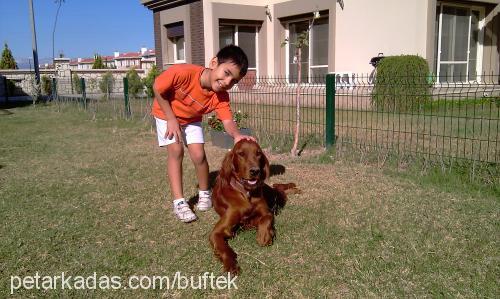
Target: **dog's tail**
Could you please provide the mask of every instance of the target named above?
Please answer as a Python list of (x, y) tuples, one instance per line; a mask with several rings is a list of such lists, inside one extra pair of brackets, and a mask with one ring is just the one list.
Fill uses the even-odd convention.
[(287, 183), (285, 184), (274, 184), (271, 186), (275, 189), (288, 195), (291, 194), (299, 194), (303, 192), (297, 187), (295, 183)]

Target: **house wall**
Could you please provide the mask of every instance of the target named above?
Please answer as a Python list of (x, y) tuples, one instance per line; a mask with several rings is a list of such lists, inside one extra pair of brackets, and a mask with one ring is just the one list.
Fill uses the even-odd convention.
[[(191, 17), (189, 4), (172, 8), (168, 10), (164, 10), (160, 12), (160, 28), (162, 50), (161, 55), (157, 54), (157, 56), (161, 56), (162, 62), (162, 68), (164, 69), (173, 64), (174, 62), (174, 56), (172, 43), (167, 37), (167, 33), (165, 27), (165, 25), (182, 21), (184, 27), (185, 49), (185, 59), (187, 63), (192, 63), (192, 57), (191, 53), (192, 45), (191, 24), (190, 17)], [(203, 45), (196, 42), (196, 47)]]
[[(284, 75), (286, 70), (286, 48), (280, 46), (285, 38), (285, 22), (287, 18), (317, 11), (328, 11), (329, 20), (328, 63), (330, 72), (370, 73), (373, 67), (369, 64), (370, 59), (381, 52), (385, 55), (419, 55), (426, 59), (432, 71), (437, 47), (435, 40), (437, 0), (344, 0), (344, 9), (340, 9), (336, 0), (201, 0), (199, 1), (186, 1), (184, 5), (164, 10), (159, 13), (161, 26), (183, 20), (186, 40), (186, 62), (208, 65), (209, 61), (218, 52), (219, 19), (252, 20), (262, 22), (258, 37), (258, 68), (260, 76)], [(486, 7), (485, 34), (483, 49), (483, 71), (500, 73), (500, 40), (498, 36), (500, 31), (500, 5), (497, 0), (462, 1), (458, 0), (442, 0), (446, 2)], [(163, 47), (169, 42), (163, 29), (160, 42), (164, 52), (158, 51), (157, 57), (162, 59), (165, 67), (165, 61), (173, 61), (173, 55)], [(203, 17), (193, 18), (193, 5), (199, 5), (198, 13), (202, 13)], [(203, 55), (199, 55), (195, 58), (191, 56), (195, 49), (203, 49)], [(271, 21), (266, 13), (266, 9), (271, 13)], [(189, 27), (196, 23), (196, 30)], [(203, 39), (200, 33), (202, 27)]]
[[(285, 38), (285, 28), (280, 18), (303, 14), (308, 12), (312, 13), (317, 10), (329, 10), (330, 14), (330, 20), (335, 20), (335, 15), (336, 1), (330, 0), (311, 0), (307, 1), (299, 0), (287, 1), (281, 0), (269, 1), (259, 0), (251, 1), (210, 0), (203, 1), (205, 34), (205, 64), (208, 64), (209, 60), (216, 55), (218, 49), (219, 23), (219, 19), (233, 19), (261, 21), (262, 25), (258, 37), (259, 48), (258, 59), (258, 64), (259, 76), (278, 75), (284, 74), (286, 65), (285, 60), (285, 49), (281, 45)], [(335, 52), (330, 50), (329, 57), (329, 64), (333, 70)], [(330, 39), (328, 47), (334, 50), (334, 39)], [(271, 21), (266, 14), (266, 4), (271, 14)], [(334, 32), (334, 22), (330, 22), (330, 32)]]
[(161, 27), (160, 16), (161, 12), (159, 11), (154, 11), (153, 14), (154, 39), (155, 43), (156, 63), (156, 64), (161, 70), (163, 67), (163, 53), (162, 49), (163, 49), (161, 37)]
[(425, 58), (430, 57), (434, 36), (433, 25), (428, 25), (430, 21), (434, 22), (431, 13), (435, 14), (435, 1), (409, 0), (387, 0), (383, 1), (363, 0), (345, 1), (344, 10), (338, 10), (337, 15), (335, 37), (335, 71), (348, 71), (369, 73), (372, 69), (369, 60), (380, 52), (386, 55), (416, 54)]
[[(497, 5), (486, 10), (484, 36), (483, 63), (483, 72), (487, 74), (500, 74), (500, 8), (500, 4)], [(500, 82), (500, 76), (499, 79)]]
[(208, 65), (211, 59), (216, 56), (219, 49), (219, 19), (245, 20), (258, 21), (263, 23), (258, 34), (258, 39), (259, 49), (258, 55), (257, 68), (261, 73), (258, 75), (265, 75), (261, 71), (267, 68), (267, 49), (269, 48), (267, 44), (267, 33), (268, 27), (265, 22), (266, 17), (264, 8), (262, 6), (246, 5), (225, 4), (214, 2), (210, 4), (212, 5), (204, 6), (205, 18), (205, 28), (209, 27), (211, 30), (205, 30), (205, 65)]

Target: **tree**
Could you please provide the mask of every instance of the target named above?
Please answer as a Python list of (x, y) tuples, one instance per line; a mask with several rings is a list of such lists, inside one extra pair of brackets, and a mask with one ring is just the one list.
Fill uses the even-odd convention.
[(2, 56), (0, 62), (0, 69), (17, 69), (18, 67), (16, 62), (13, 56), (11, 51), (8, 47), (7, 43), (4, 44), (4, 49), (2, 52)]
[(136, 98), (139, 93), (144, 89), (144, 86), (137, 72), (134, 68), (133, 68), (128, 71), (126, 76), (128, 80), (129, 90), (130, 95), (134, 98)]
[(145, 87), (147, 96), (150, 98), (154, 97), (153, 85), (156, 78), (161, 72), (157, 66), (153, 64), (153, 66), (150, 70), (147, 75), (142, 81)]
[(103, 62), (102, 57), (96, 53), (94, 62), (92, 68), (93, 69), (105, 69), (106, 67)]
[(302, 74), (301, 76), (302, 68), (302, 48), (308, 47), (309, 43), (309, 34), (314, 24), (314, 20), (320, 17), (319, 11), (313, 12), (313, 17), (312, 21), (307, 30), (305, 30), (297, 35), (296, 41), (292, 42), (287, 39), (282, 43), (282, 47), (288, 43), (295, 46), (295, 55), (294, 59), (297, 63), (297, 75), (296, 98), (296, 124), (294, 132), (294, 142), (291, 151), (291, 156), (297, 156), (297, 152), (299, 136), (300, 126), (300, 106), (301, 88)]
[(77, 94), (81, 94), (83, 90), (83, 86), (82, 86), (80, 78), (77, 74), (73, 74), (72, 81), (72, 85), (73, 83), (74, 90)]
[(43, 94), (48, 95), (48, 96), (52, 95), (52, 82), (50, 77), (46, 75), (43, 75), (41, 78), (41, 87)]

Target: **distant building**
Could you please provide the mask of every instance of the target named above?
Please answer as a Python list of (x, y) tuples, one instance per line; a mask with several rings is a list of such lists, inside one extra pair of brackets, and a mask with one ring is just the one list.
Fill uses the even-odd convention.
[[(103, 63), (107, 68), (114, 69), (126, 69), (133, 68), (149, 70), (156, 62), (155, 50), (149, 49), (143, 47), (139, 52), (125, 52), (127, 53), (114, 52), (112, 56), (102, 56)], [(94, 58), (78, 58), (70, 61), (70, 70), (83, 70), (92, 69), (92, 66), (95, 60)]]

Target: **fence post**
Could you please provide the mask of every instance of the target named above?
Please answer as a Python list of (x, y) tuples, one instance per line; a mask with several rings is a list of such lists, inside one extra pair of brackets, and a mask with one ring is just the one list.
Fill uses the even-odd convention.
[(86, 91), (85, 80), (84, 78), (80, 78), (82, 93), (82, 97), (83, 101), (84, 109), (87, 110), (87, 104)]
[(326, 134), (326, 148), (332, 147), (335, 142), (335, 99), (336, 87), (335, 74), (331, 73), (326, 75)]
[(128, 78), (124, 76), (123, 81), (124, 94), (125, 106), (125, 117), (128, 119), (131, 115), (129, 99), (128, 82)]
[(52, 79), (52, 100), (56, 100), (57, 96), (57, 90), (56, 79), (54, 76)]
[(9, 90), (7, 77), (3, 77), (4, 84), (5, 98), (5, 102), (8, 102), (9, 94)]
[(74, 92), (74, 88), (73, 84), (74, 86), (73, 78), (71, 70), (70, 71), (69, 76), (69, 80), (71, 88), (71, 93), (73, 96)]

